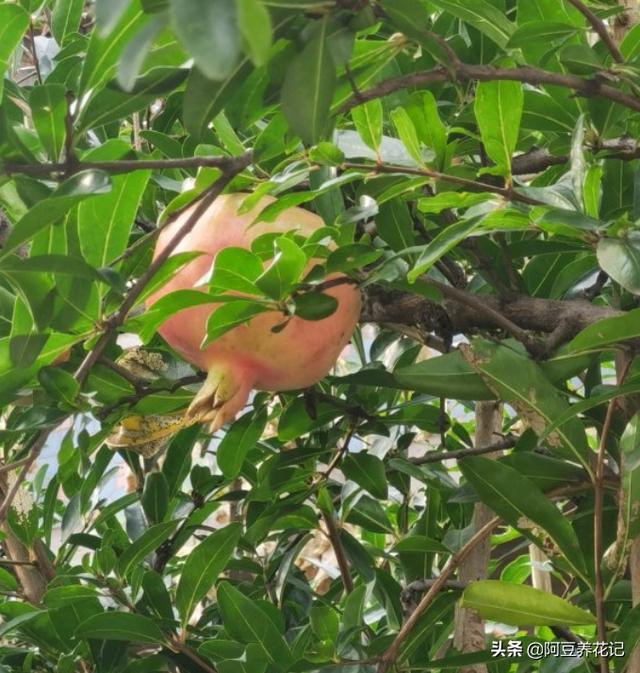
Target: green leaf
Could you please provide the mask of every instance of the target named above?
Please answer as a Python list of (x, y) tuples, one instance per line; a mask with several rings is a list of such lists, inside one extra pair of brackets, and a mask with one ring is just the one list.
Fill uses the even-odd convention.
[[(438, 109), (438, 104), (432, 92), (427, 91), (422, 94), (422, 114), (419, 119), (424, 118), (424, 124), (420, 123), (416, 123), (415, 117), (412, 116), (420, 139), (426, 146), (434, 151), (440, 168), (444, 168), (446, 163), (447, 145), (447, 130), (441, 119)], [(409, 107), (409, 113), (411, 116), (413, 108)]]
[(57, 367), (48, 367), (42, 369), (38, 374), (38, 379), (43, 388), (48, 392), (51, 397), (69, 406), (74, 407), (76, 403), (76, 399), (79, 393), (80, 387), (78, 383), (71, 374)]
[[(497, 398), (510, 403), (535, 431), (539, 435), (550, 425), (569, 407), (569, 403), (556, 389), (540, 367), (528, 357), (508, 347), (478, 339), (473, 341), (471, 349), (465, 348), (461, 350), (468, 363), (481, 375), (485, 382), (495, 393)], [(580, 463), (590, 472), (588, 456), (589, 450), (583, 424), (573, 417), (561, 425), (549, 435), (547, 442), (551, 450)], [(517, 379), (512, 375), (517, 371)]]
[[(112, 29), (110, 24), (106, 24), (104, 35), (95, 29), (91, 35), (84, 60), (79, 87), (81, 92), (98, 89), (107, 81), (112, 79), (119, 58), (125, 45), (134, 37), (145, 17), (138, 0), (115, 0), (101, 0), (103, 7), (113, 11), (114, 25)], [(123, 1), (129, 5), (117, 17), (114, 13), (122, 7)]]
[(240, 642), (247, 643), (254, 643), (259, 646), (266, 657), (278, 670), (286, 670), (293, 662), (290, 650), (283, 637), (268, 614), (264, 612), (262, 608), (227, 582), (222, 582), (218, 589), (218, 604), (225, 629), (231, 637)]
[(193, 549), (188, 556), (181, 574), (176, 593), (176, 606), (180, 615), (183, 626), (187, 623), (198, 602), (202, 599), (211, 588), (227, 564), (240, 539), (241, 529), (240, 524), (230, 524), (210, 535)]
[(49, 255), (39, 255), (23, 259), (16, 256), (3, 258), (0, 262), (0, 271), (11, 275), (52, 273), (56, 274), (71, 275), (84, 280), (105, 282), (105, 278), (93, 267), (80, 257), (53, 254)]
[(516, 26), (507, 19), (505, 13), (485, 0), (432, 0), (435, 6), (468, 23), (487, 36), (500, 47), (505, 48)]
[(484, 580), (472, 583), (464, 590), (460, 606), (476, 611), (482, 618), (520, 626), (557, 626), (590, 625), (595, 623), (595, 617), (565, 600), (541, 590), (524, 585), (512, 584), (495, 580)]
[(187, 84), (183, 102), (183, 122), (190, 135), (196, 140), (200, 140), (204, 135), (209, 124), (219, 113), (238, 90), (251, 72), (252, 66), (248, 59), (241, 59), (230, 74), (225, 79), (214, 83), (195, 67), (191, 71)]
[(239, 29), (244, 41), (245, 50), (255, 65), (260, 66), (266, 62), (272, 43), (272, 26), (270, 13), (261, 0), (236, 0), (236, 7)]
[(360, 526), (366, 530), (376, 533), (387, 534), (393, 534), (393, 528), (384, 510), (378, 501), (371, 498), (369, 496), (363, 495), (349, 511), (346, 517), (346, 521), (355, 525)]
[(238, 27), (235, 3), (228, 0), (170, 0), (170, 10), (174, 31), (186, 50), (191, 54), (199, 71), (211, 80), (220, 81), (230, 76), (237, 64), (240, 53), (240, 35)]
[(311, 628), (314, 634), (320, 641), (330, 643), (334, 646), (337, 641), (339, 632), (340, 620), (336, 611), (330, 607), (324, 606), (316, 606), (311, 608), (309, 615)]
[(415, 241), (414, 225), (407, 204), (399, 198), (395, 198), (384, 202), (379, 208), (379, 212), (375, 219), (379, 235), (385, 240), (394, 251), (401, 251), (412, 246)]
[(209, 318), (207, 324), (207, 335), (203, 347), (210, 343), (229, 331), (238, 326), (249, 322), (251, 318), (261, 313), (271, 310), (273, 310), (263, 304), (239, 300), (226, 303), (216, 309)]
[(257, 288), (255, 281), (263, 272), (263, 263), (258, 256), (246, 249), (237, 247), (229, 247), (221, 250), (215, 257), (209, 287), (211, 291), (229, 290), (254, 295), (261, 295), (261, 291)]
[(116, 26), (127, 8), (131, 4), (131, 0), (96, 0), (96, 23), (99, 34), (104, 37), (108, 36)]
[(504, 175), (509, 175), (511, 171), (511, 162), (517, 143), (523, 108), (523, 91), (521, 82), (501, 81), (481, 82), (477, 85), (474, 110), (480, 131), (483, 144), (487, 155), (495, 162), (497, 171)]
[(597, 243), (597, 257), (601, 268), (613, 279), (633, 294), (640, 295), (640, 239), (630, 236), (624, 239), (602, 238)]
[(64, 46), (67, 37), (78, 31), (82, 15), (84, 4), (84, 0), (56, 0), (52, 13), (51, 28), (54, 36), (59, 45)]
[(162, 521), (167, 513), (169, 501), (169, 488), (167, 480), (163, 473), (159, 472), (148, 473), (145, 479), (143, 492), (141, 498), (141, 504), (148, 519), (151, 523), (158, 523)]
[(569, 343), (569, 347), (572, 352), (577, 352), (602, 349), (616, 343), (640, 337), (640, 309), (634, 309), (622, 315), (600, 320), (586, 327)]
[(136, 80), (139, 75), (144, 62), (152, 47), (154, 41), (167, 23), (165, 15), (160, 15), (152, 18), (134, 37), (126, 46), (118, 63), (117, 78), (118, 83), (123, 90), (129, 92), (133, 90), (136, 85)]
[(94, 170), (85, 170), (76, 174), (61, 184), (49, 197), (38, 202), (18, 221), (5, 241), (0, 258), (17, 249), (46, 227), (62, 219), (72, 207), (88, 197), (106, 193), (110, 188), (110, 178), (105, 172)]
[(356, 107), (350, 112), (357, 131), (365, 144), (375, 152), (378, 151), (381, 143), (383, 130), (383, 111), (381, 99), (374, 99)]
[(295, 315), (304, 320), (316, 321), (325, 319), (334, 313), (337, 309), (339, 305), (338, 300), (334, 297), (325, 293), (315, 292), (309, 292), (295, 297)]
[(624, 643), (623, 655), (620, 658), (616, 657), (616, 671), (626, 671), (626, 673), (633, 673), (625, 666), (640, 640), (640, 605), (636, 605), (627, 613), (619, 628), (615, 633), (615, 641)]
[(150, 554), (154, 552), (162, 543), (166, 541), (177, 526), (178, 521), (170, 521), (168, 522), (160, 523), (150, 527), (128, 547), (125, 550), (120, 556), (118, 564), (118, 572), (121, 576), (125, 577), (140, 563)]
[(134, 172), (112, 178), (112, 188), (109, 193), (95, 197), (80, 204), (77, 218), (80, 247), (85, 258), (89, 263), (98, 268), (108, 267), (113, 259), (119, 257), (126, 249), (139, 206), (150, 177), (150, 171), (134, 171)]
[(546, 44), (559, 40), (563, 40), (573, 34), (578, 32), (575, 26), (566, 23), (546, 21), (528, 21), (516, 29), (511, 36), (508, 46), (511, 48), (524, 46), (525, 47), (535, 41)]
[(549, 536), (545, 548), (549, 554), (549, 539), (558, 551), (563, 554), (576, 574), (584, 579), (586, 574), (585, 563), (576, 534), (569, 521), (532, 481), (520, 474), (517, 470), (498, 461), (479, 456), (459, 460), (459, 467), (466, 479), (471, 483), (483, 502), (526, 536), (532, 539), (542, 548), (543, 535)]
[(98, 92), (81, 112), (79, 122), (79, 130), (84, 131), (121, 120), (134, 112), (141, 110), (151, 104), (162, 94), (166, 94), (178, 87), (187, 77), (188, 71), (182, 68), (168, 67), (158, 67), (136, 81), (131, 91), (122, 91), (110, 86)]
[(368, 492), (374, 497), (379, 499), (386, 500), (388, 496), (388, 486), (384, 464), (380, 459), (373, 455), (365, 452), (358, 452), (360, 453), (350, 454), (341, 462), (341, 469), (347, 478), (353, 481)]
[(475, 217), (471, 219), (463, 219), (448, 226), (438, 233), (431, 242), (426, 245), (415, 264), (407, 276), (409, 282), (415, 282), (419, 277), (427, 272), (434, 264), (468, 237), (481, 225), (481, 221)]
[(293, 131), (309, 146), (316, 143), (328, 132), (331, 104), (336, 83), (336, 70), (329, 48), (327, 37), (329, 25), (329, 17), (319, 20), (318, 25), (313, 37), (299, 54), (294, 57), (287, 70), (281, 93), (282, 110)]
[(232, 424), (222, 439), (216, 450), (217, 463), (224, 476), (230, 479), (234, 479), (239, 475), (248, 452), (255, 447), (261, 437), (267, 422), (267, 411), (263, 409), (254, 415), (252, 411), (244, 415)]
[(267, 268), (255, 281), (255, 285), (266, 295), (274, 299), (279, 300), (287, 296), (295, 285), (299, 281), (307, 263), (306, 255), (294, 241), (285, 236), (280, 236), (274, 242), (275, 255), (271, 263)]
[(616, 542), (619, 547), (620, 557), (619, 562), (626, 562), (624, 550), (628, 549), (631, 542), (640, 535), (640, 415), (636, 414), (631, 420), (625, 429), (620, 441), (620, 447), (622, 463), (621, 472), (621, 492), (619, 502), (620, 513), (618, 527), (618, 536)]
[(148, 343), (153, 337), (159, 328), (169, 317), (182, 310), (195, 306), (206, 304), (216, 303), (216, 298), (206, 293), (196, 290), (178, 290), (162, 297), (144, 312), (141, 316), (131, 319), (127, 323), (127, 329), (134, 331), (138, 334), (143, 343)]
[(344, 154), (337, 146), (332, 143), (324, 141), (312, 148), (309, 153), (309, 159), (313, 162), (315, 162), (324, 166), (338, 166), (344, 162), (345, 158)]
[(82, 623), (77, 630), (77, 636), (84, 638), (91, 638), (95, 639), (158, 644), (165, 641), (164, 635), (155, 621), (148, 617), (131, 613), (110, 611), (94, 615)]
[(13, 52), (20, 42), (29, 25), (29, 15), (21, 7), (16, 4), (5, 3), (0, 4), (0, 100), (2, 100), (5, 74), (7, 70)]
[(46, 84), (41, 86), (37, 86), (32, 89), (29, 96), (29, 103), (31, 108), (34, 126), (43, 145), (52, 161), (57, 162), (61, 155), (65, 140), (65, 120), (67, 112), (67, 104), (64, 85), (55, 84)]
[(358, 269), (379, 259), (383, 254), (381, 250), (377, 250), (368, 245), (356, 243), (342, 246), (331, 253), (327, 261), (327, 272), (331, 273), (339, 271), (346, 272), (354, 269)]
[(416, 129), (407, 111), (403, 108), (396, 108), (390, 115), (392, 121), (400, 139), (414, 161), (419, 164), (424, 164), (424, 160), (422, 155), (422, 151)]

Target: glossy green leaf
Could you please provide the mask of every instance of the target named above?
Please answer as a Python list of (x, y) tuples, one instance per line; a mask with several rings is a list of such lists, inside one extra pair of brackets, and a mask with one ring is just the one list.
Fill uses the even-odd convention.
[(500, 174), (509, 175), (511, 168), (511, 162), (517, 143), (523, 107), (523, 91), (521, 82), (501, 81), (479, 83), (476, 90), (475, 105), (474, 109), (486, 153), (496, 164), (496, 169)]
[(586, 574), (585, 564), (576, 534), (569, 521), (535, 484), (517, 471), (501, 462), (478, 456), (466, 458), (459, 463), (462, 473), (478, 493), (481, 500), (513, 526), (542, 546), (543, 535), (554, 544), (555, 550), (563, 554), (577, 575), (584, 578)]
[(169, 500), (169, 487), (166, 477), (160, 472), (152, 472), (146, 476), (143, 491), (141, 498), (141, 504), (148, 519), (152, 524), (161, 522), (164, 518), (168, 508)]
[(375, 152), (379, 149), (381, 143), (383, 130), (383, 110), (381, 101), (378, 98), (355, 107), (351, 112), (351, 115), (357, 131), (360, 135), (364, 143)]
[(250, 319), (259, 314), (272, 309), (263, 304), (245, 301), (230, 301), (215, 309), (208, 320), (207, 327), (207, 336), (204, 345), (213, 341), (239, 325), (246, 324)]
[[(470, 349), (463, 349), (463, 354), (468, 363), (481, 375), (484, 381), (495, 393), (498, 398), (509, 402), (539, 435), (568, 408), (569, 404), (548, 379), (541, 368), (527, 356), (507, 347), (476, 339)], [(588, 455), (589, 451), (584, 427), (577, 419), (573, 418), (564, 423), (553, 432), (547, 440), (549, 447), (553, 452), (573, 459), (589, 469)], [(514, 380), (513, 371), (518, 371), (519, 375)]]
[(176, 592), (176, 605), (184, 626), (186, 624), (197, 604), (211, 588), (227, 564), (240, 538), (241, 528), (238, 524), (230, 524), (210, 535), (191, 551), (185, 563)]
[(29, 24), (29, 15), (19, 5), (3, 2), (0, 6), (0, 100), (2, 100), (5, 73), (14, 50), (19, 44)]
[(263, 265), (261, 259), (253, 253), (243, 248), (231, 247), (221, 250), (215, 257), (212, 269), (212, 274), (209, 283), (210, 290), (214, 292), (229, 290), (252, 295), (262, 295), (260, 289), (256, 286), (255, 281), (263, 272)]
[(422, 152), (416, 129), (407, 111), (403, 108), (397, 108), (392, 112), (390, 116), (399, 137), (410, 156), (416, 163), (420, 164), (424, 163)]
[(65, 120), (67, 113), (67, 103), (64, 86), (56, 84), (47, 84), (32, 88), (29, 99), (34, 125), (41, 141), (52, 161), (56, 162), (60, 158), (65, 141)]
[(295, 297), (295, 315), (304, 320), (316, 321), (325, 319), (331, 315), (338, 309), (339, 303), (335, 297), (324, 293), (316, 292), (309, 292)]
[(600, 266), (609, 276), (630, 292), (640, 295), (640, 240), (630, 237), (625, 239), (601, 238), (597, 245), (597, 255)]
[(595, 617), (565, 600), (538, 589), (524, 585), (511, 584), (494, 580), (483, 580), (469, 584), (463, 593), (461, 605), (466, 608), (474, 610), (483, 618), (522, 627), (529, 626), (558, 626), (589, 625), (595, 623)]
[(244, 41), (245, 49), (254, 64), (259, 67), (266, 62), (272, 42), (272, 27), (270, 14), (262, 0), (236, 0), (236, 7), (239, 29)]
[(255, 281), (255, 285), (267, 296), (277, 300), (283, 299), (300, 279), (307, 264), (306, 256), (300, 247), (292, 240), (284, 235), (274, 240), (274, 247), (275, 255), (272, 261), (262, 274)]
[(216, 451), (217, 463), (225, 477), (232, 480), (239, 475), (248, 452), (255, 447), (261, 437), (267, 422), (267, 415), (266, 410), (262, 410), (256, 414), (247, 413), (231, 425), (218, 446)]
[(341, 468), (346, 477), (355, 482), (374, 497), (380, 499), (385, 500), (388, 495), (388, 489), (384, 463), (377, 457), (371, 454), (364, 452), (350, 454), (341, 462)]
[(109, 191), (111, 183), (108, 175), (102, 171), (86, 170), (76, 174), (64, 182), (47, 198), (39, 202), (32, 208), (18, 221), (5, 241), (0, 258), (15, 250), (29, 240), (46, 227), (62, 219), (72, 207), (89, 197), (103, 194)]
[(435, 6), (466, 22), (484, 34), (499, 46), (504, 48), (510, 39), (515, 27), (508, 19), (505, 13), (501, 11), (487, 0), (432, 0)]
[(82, 15), (84, 4), (83, 0), (56, 0), (52, 13), (51, 28), (54, 36), (59, 45), (64, 46), (66, 39), (78, 31)]
[(321, 19), (313, 37), (299, 54), (294, 57), (287, 70), (281, 93), (282, 110), (293, 131), (308, 145), (316, 144), (327, 132), (330, 125), (330, 109), (336, 82), (336, 73), (327, 38), (329, 27), (329, 19)]
[(118, 562), (118, 571), (121, 576), (126, 576), (140, 563), (149, 555), (156, 551), (162, 543), (166, 541), (175, 529), (179, 521), (169, 521), (151, 526), (127, 548), (121, 555)]
[(266, 657), (277, 670), (286, 670), (293, 662), (290, 650), (283, 637), (268, 614), (257, 604), (227, 582), (222, 582), (218, 589), (218, 603), (225, 629), (230, 636), (239, 642), (254, 643), (259, 646)]
[(157, 644), (164, 642), (164, 635), (155, 621), (145, 616), (131, 613), (111, 611), (93, 616), (81, 624), (77, 632), (79, 636), (86, 638)]
[(211, 80), (221, 81), (230, 76), (238, 62), (241, 42), (235, 3), (227, 0), (170, 0), (170, 10), (174, 31), (187, 51), (191, 54), (199, 71)]

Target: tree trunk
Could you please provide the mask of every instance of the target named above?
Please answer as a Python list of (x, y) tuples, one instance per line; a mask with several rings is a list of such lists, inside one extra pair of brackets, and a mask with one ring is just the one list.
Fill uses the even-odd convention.
[[(462, 653), (475, 652), (485, 649), (484, 621), (473, 611), (457, 607), (455, 619), (454, 647)], [(502, 405), (496, 402), (479, 402), (476, 406), (476, 422), (475, 445), (482, 448), (495, 442), (496, 436), (502, 429)], [(470, 556), (460, 567), (459, 576), (460, 581), (466, 583), (486, 578), (491, 548), (490, 538), (488, 537), (478, 545)], [(474, 510), (473, 523), (474, 531), (478, 531), (496, 515), (484, 503), (476, 503)], [(487, 673), (486, 664), (475, 664), (460, 669), (460, 673)], [(486, 454), (490, 458), (499, 458), (501, 452)]]

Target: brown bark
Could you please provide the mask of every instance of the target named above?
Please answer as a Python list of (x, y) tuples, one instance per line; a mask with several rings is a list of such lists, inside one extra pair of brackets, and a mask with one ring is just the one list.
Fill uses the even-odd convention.
[[(457, 607), (455, 619), (454, 647), (463, 653), (485, 650), (485, 640), (484, 621), (473, 611)], [(476, 406), (476, 421), (475, 444), (479, 447), (495, 443), (496, 436), (502, 429), (502, 407), (500, 403), (492, 402), (479, 402)], [(481, 541), (460, 567), (459, 572), (459, 581), (464, 584), (486, 578), (491, 549), (490, 538), (488, 537)], [(473, 525), (476, 532), (482, 529), (495, 515), (484, 503), (477, 503), (474, 508)], [(475, 664), (460, 669), (460, 673), (487, 673), (486, 664)], [(494, 459), (502, 455), (499, 451), (487, 456)]]

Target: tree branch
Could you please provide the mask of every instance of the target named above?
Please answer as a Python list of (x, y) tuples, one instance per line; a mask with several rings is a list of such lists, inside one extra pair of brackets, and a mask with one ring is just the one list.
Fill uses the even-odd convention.
[[(111, 174), (119, 174), (142, 170), (192, 169), (199, 168), (218, 168), (224, 171), (233, 171), (238, 161), (242, 161), (243, 157), (189, 157), (181, 159), (102, 161), (97, 162), (73, 161), (70, 166), (66, 163), (23, 164), (11, 162), (4, 163), (2, 166), (6, 174), (20, 174), (35, 177), (44, 177), (52, 175), (62, 175), (67, 176), (85, 170), (99, 170)], [(244, 155), (248, 158), (251, 155)]]
[(435, 180), (463, 186), (473, 191), (478, 191), (494, 193), (508, 200), (522, 203), (528, 205), (545, 205), (544, 203), (536, 199), (522, 195), (510, 188), (506, 188), (486, 183), (444, 173), (426, 167), (416, 168), (378, 164), (365, 164), (348, 162), (341, 165), (345, 169), (366, 170), (375, 173), (416, 175), (428, 177)]
[(617, 45), (609, 33), (605, 24), (580, 0), (566, 0), (584, 16), (604, 43), (614, 59), (618, 63), (624, 63), (624, 58)]
[(597, 79), (590, 79), (569, 74), (552, 72), (528, 66), (513, 68), (500, 68), (489, 65), (476, 65), (461, 63), (452, 71), (440, 66), (428, 71), (413, 73), (386, 80), (360, 93), (359, 99), (351, 98), (341, 106), (340, 112), (346, 112), (363, 102), (386, 96), (396, 91), (416, 87), (424, 87), (431, 84), (447, 82), (485, 81), (517, 81), (536, 86), (547, 84), (570, 89), (585, 97), (601, 96), (635, 111), (640, 111), (640, 99), (604, 83)]
[(401, 647), (422, 614), (431, 604), (442, 588), (446, 586), (448, 581), (459, 566), (471, 553), (494, 529), (500, 522), (500, 517), (495, 517), (477, 531), (474, 535), (462, 548), (451, 557), (439, 576), (424, 596), (414, 611), (404, 623), (396, 637), (381, 658), (378, 668), (376, 673), (386, 673), (397, 659)]
[(474, 456), (497, 452), (514, 447), (516, 442), (516, 437), (505, 437), (505, 438), (485, 446), (477, 446), (464, 449), (449, 451), (445, 451), (429, 452), (422, 456), (410, 459), (410, 462), (418, 465), (441, 462), (449, 459), (455, 460), (462, 459), (469, 456)]

